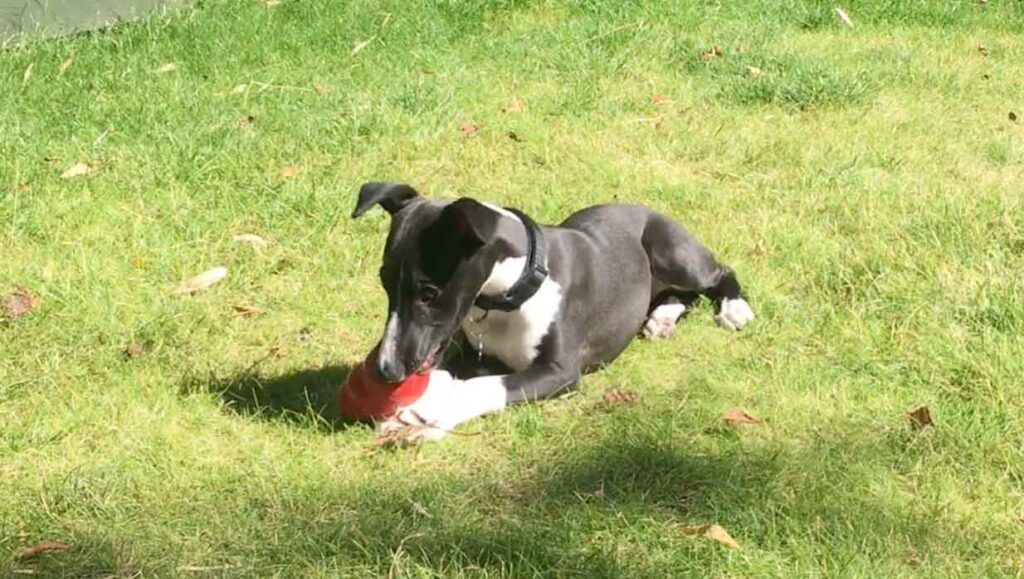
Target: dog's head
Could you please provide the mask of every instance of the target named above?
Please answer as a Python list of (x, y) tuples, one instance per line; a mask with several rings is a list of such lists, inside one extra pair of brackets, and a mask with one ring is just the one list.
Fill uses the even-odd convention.
[(448, 202), (426, 199), (406, 184), (371, 182), (362, 186), (352, 217), (358, 217), (378, 204), (391, 215), (391, 224), (382, 259), (379, 277), (388, 297), (388, 316), (377, 359), (377, 372), (388, 382), (397, 382), (416, 372), (427, 372), (437, 363), (444, 348), (455, 333), (499, 259), (522, 253), (516, 234), (518, 222), (500, 211), (469, 198)]

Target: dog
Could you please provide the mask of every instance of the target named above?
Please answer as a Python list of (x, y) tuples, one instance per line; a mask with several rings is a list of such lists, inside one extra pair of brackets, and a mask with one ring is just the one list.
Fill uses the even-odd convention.
[(427, 199), (406, 183), (367, 182), (360, 188), (353, 219), (379, 205), (392, 217), (379, 275), (388, 299), (388, 313), (375, 368), (386, 382), (399, 382), (414, 373), (432, 373), (426, 394), (379, 426), (382, 433), (414, 439), (441, 437), (461, 422), (517, 404), (548, 398), (576, 387), (582, 375), (613, 361), (638, 334), (665, 339), (693, 301), (703, 295), (713, 302), (717, 324), (736, 331), (755, 319), (733, 269), (719, 262), (697, 238), (672, 219), (642, 205), (610, 204), (583, 208), (555, 227), (539, 226), (524, 213), (467, 198), (452, 200)]

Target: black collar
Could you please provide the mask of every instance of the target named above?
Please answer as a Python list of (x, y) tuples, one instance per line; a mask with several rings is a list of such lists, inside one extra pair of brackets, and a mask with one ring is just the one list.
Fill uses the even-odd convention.
[(548, 271), (546, 267), (546, 245), (543, 233), (535, 222), (518, 209), (507, 209), (521, 220), (526, 230), (528, 245), (527, 262), (521, 275), (511, 287), (502, 294), (495, 296), (479, 295), (473, 304), (486, 311), (495, 310), (509, 312), (517, 309), (536, 293), (548, 275)]

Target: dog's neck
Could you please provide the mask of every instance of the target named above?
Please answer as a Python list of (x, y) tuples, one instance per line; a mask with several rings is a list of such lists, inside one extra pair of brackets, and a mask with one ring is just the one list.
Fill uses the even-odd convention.
[(506, 240), (509, 246), (509, 253), (495, 262), (490, 275), (481, 288), (480, 295), (497, 296), (507, 292), (521, 276), (527, 264), (527, 256), (529, 249), (529, 241), (524, 224), (516, 215), (509, 211), (491, 204), (484, 204), (504, 216), (499, 227), (501, 236)]

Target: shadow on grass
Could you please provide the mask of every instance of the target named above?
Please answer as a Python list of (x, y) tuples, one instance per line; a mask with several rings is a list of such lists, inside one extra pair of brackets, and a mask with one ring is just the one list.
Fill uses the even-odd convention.
[(221, 397), (229, 411), (244, 416), (303, 425), (313, 424), (327, 432), (336, 431), (356, 423), (340, 416), (337, 405), (337, 393), (353, 367), (346, 365), (328, 365), (314, 369), (304, 369), (275, 376), (266, 376), (254, 371), (245, 372), (226, 378), (213, 377), (187, 380), (183, 388), (184, 392), (209, 392)]
[[(261, 569), (286, 569), (296, 576), (326, 575), (365, 576), (627, 577), (743, 575), (756, 570), (743, 567), (750, 561), (706, 539), (686, 536), (680, 526), (719, 522), (748, 550), (784, 553), (790, 540), (802, 541), (813, 558), (803, 570), (843, 568), (856, 559), (870, 567), (873, 558), (890, 558), (904, 548), (900, 539), (926, 545), (938, 542), (932, 520), (923, 514), (901, 509), (898, 520), (891, 516), (896, 505), (880, 501), (857, 486), (835, 488), (826, 476), (795, 493), (791, 486), (794, 464), (811, 470), (826, 464), (816, 452), (778, 449), (747, 453), (736, 447), (709, 454), (694, 453), (684, 442), (642, 434), (639, 426), (628, 439), (612, 433), (576, 447), (555, 447), (521, 455), (515, 475), (484, 467), (484, 471), (436, 462), (432, 473), (409, 468), (408, 460), (390, 461), (387, 454), (365, 459), (380, 466), (371, 479), (330, 479), (311, 485), (259, 485), (234, 489), (245, 498), (240, 504), (287, 505), (287, 509), (260, 510), (254, 519), (241, 512), (235, 525), (207, 529), (219, 552), (204, 570), (241, 575), (258, 574)], [(189, 562), (172, 557), (150, 562), (115, 546), (124, 539), (114, 534), (78, 537), (69, 553), (42, 557), (34, 570), (64, 574), (125, 570), (158, 575), (181, 573)], [(266, 536), (275, 536), (273, 549), (266, 548)], [(836, 541), (854, 532), (857, 540)]]

